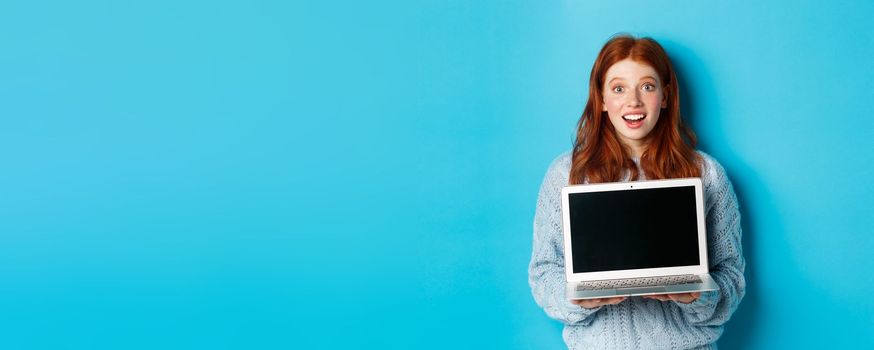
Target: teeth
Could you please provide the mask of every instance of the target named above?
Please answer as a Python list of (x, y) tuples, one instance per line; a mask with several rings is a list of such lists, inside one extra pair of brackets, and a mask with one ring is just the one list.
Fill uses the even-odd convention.
[(629, 115), (623, 116), (623, 119), (631, 121), (637, 121), (642, 119), (646, 116), (643, 114), (633, 114)]

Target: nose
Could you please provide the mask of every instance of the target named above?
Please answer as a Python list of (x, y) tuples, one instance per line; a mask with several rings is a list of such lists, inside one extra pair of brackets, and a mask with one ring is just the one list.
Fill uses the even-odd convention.
[(628, 94), (628, 99), (627, 104), (631, 107), (637, 107), (643, 104), (640, 98), (640, 93), (639, 91), (635, 89), (632, 94)]

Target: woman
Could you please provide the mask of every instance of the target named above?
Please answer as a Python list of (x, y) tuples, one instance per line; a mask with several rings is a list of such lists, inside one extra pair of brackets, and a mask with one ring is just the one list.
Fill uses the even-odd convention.
[[(665, 51), (654, 39), (620, 35), (609, 40), (598, 55), (591, 72), (588, 101), (578, 125), (577, 136), (571, 152), (561, 155), (552, 162), (540, 189), (535, 217), (533, 251), (529, 269), (529, 281), (535, 300), (549, 316), (565, 323), (563, 338), (570, 349), (593, 349), (631, 348), (682, 349), (714, 348), (726, 322), (737, 307), (745, 292), (744, 261), (742, 256), (740, 219), (736, 196), (722, 166), (707, 154), (695, 150), (696, 136), (683, 122), (680, 115), (679, 88), (672, 65)], [(657, 295), (653, 296), (569, 301), (566, 297), (560, 196), (561, 188), (570, 184), (627, 181), (701, 176), (704, 185), (710, 273), (721, 289), (710, 292)]]

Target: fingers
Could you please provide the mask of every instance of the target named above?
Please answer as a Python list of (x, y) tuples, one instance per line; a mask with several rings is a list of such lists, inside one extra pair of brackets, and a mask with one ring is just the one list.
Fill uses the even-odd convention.
[(670, 294), (669, 293), (668, 298), (673, 301), (678, 301), (683, 302), (687, 297), (688, 296), (684, 293), (685, 294)]
[[(665, 294), (645, 295), (641, 298), (663, 301), (674, 301), (686, 304), (693, 302), (700, 297), (700, 292), (694, 292), (692, 293), (681, 293)], [(588, 299), (584, 300), (571, 300), (571, 303), (586, 308), (593, 308), (605, 305), (616, 305), (628, 298), (626, 297), (613, 297), (611, 298)]]
[(626, 297), (614, 297), (610, 298), (600, 298), (596, 299), (576, 300), (571, 300), (571, 303), (578, 305), (585, 308), (593, 308), (605, 305), (615, 305), (620, 303), (626, 299)]
[(695, 292), (697, 293), (685, 293), (669, 294), (670, 299), (678, 302), (687, 304), (692, 302), (696, 300), (700, 295), (700, 293)]
[(643, 296), (643, 298), (649, 299), (653, 299), (661, 301), (674, 301), (684, 303), (690, 303), (696, 300), (700, 297), (700, 292), (694, 292), (692, 293), (683, 293), (663, 294), (651, 295)]
[(606, 298), (602, 299), (604, 304), (607, 305), (615, 305), (620, 303), (626, 299), (626, 297), (615, 297), (613, 298)]
[(602, 305), (602, 299), (589, 299), (587, 300), (580, 300), (579, 306), (580, 304), (580, 306), (588, 309), (595, 308)]
[(644, 298), (649, 299), (653, 299), (661, 301), (669, 301), (671, 300), (668, 294), (657, 294), (655, 295), (651, 295), (641, 296)]

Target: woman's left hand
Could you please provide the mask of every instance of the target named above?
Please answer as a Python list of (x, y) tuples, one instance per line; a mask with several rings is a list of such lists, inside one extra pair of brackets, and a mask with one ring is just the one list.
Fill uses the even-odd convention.
[(664, 294), (650, 295), (642, 296), (643, 298), (660, 300), (661, 301), (674, 301), (686, 304), (693, 302), (700, 297), (700, 292), (694, 292), (692, 293), (684, 293)]

